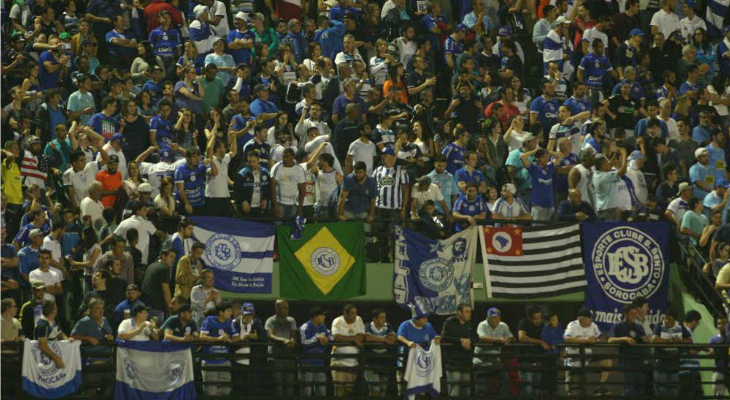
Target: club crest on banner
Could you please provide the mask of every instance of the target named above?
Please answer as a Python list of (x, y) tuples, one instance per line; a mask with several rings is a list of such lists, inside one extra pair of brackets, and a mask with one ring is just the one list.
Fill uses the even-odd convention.
[(125, 370), (128, 377), (132, 380), (136, 380), (139, 376), (139, 371), (136, 365), (129, 357), (125, 357), (123, 360)]
[[(33, 344), (31, 351), (34, 361), (38, 366), (41, 377), (47, 378), (52, 376), (58, 372), (58, 365), (53, 361), (41, 350), (37, 342)], [(61, 354), (61, 351), (58, 345), (55, 341), (47, 341), (50, 350), (57, 354)]]
[(591, 251), (595, 277), (603, 291), (608, 297), (620, 303), (628, 304), (638, 296), (650, 297), (660, 289), (665, 272), (664, 265), (665, 261), (659, 244), (651, 237), (638, 229), (628, 226), (621, 226), (609, 230), (602, 234), (595, 243)]
[(241, 249), (239, 243), (233, 236), (222, 233), (217, 233), (210, 236), (205, 244), (205, 250), (208, 261), (216, 268), (226, 270), (231, 270), (236, 267), (241, 259)]
[(416, 358), (417, 374), (421, 377), (429, 377), (434, 367), (434, 363), (433, 356), (430, 352), (422, 351), (418, 351)]
[(313, 251), (310, 260), (313, 268), (320, 274), (324, 276), (330, 276), (336, 273), (340, 266), (340, 257), (333, 249), (325, 247), (321, 247)]
[(439, 258), (435, 258), (426, 261), (422, 264), (419, 273), (420, 282), (429, 289), (434, 291), (439, 292), (447, 288), (452, 284), (454, 276), (454, 268), (452, 262)]

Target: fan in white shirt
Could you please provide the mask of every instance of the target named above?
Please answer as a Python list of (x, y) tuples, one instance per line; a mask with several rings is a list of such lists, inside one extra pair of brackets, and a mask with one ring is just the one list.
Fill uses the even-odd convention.
[[(592, 320), (593, 316), (591, 310), (581, 309), (576, 320), (569, 323), (564, 333), (564, 337), (565, 343), (584, 344), (591, 344), (596, 343), (601, 335), (599, 328)], [(589, 365), (607, 369), (611, 368), (612, 364), (611, 359), (605, 359), (590, 361), (590, 359), (570, 358), (566, 358), (565, 363), (566, 366), (575, 368)], [(603, 384), (608, 380), (609, 374), (609, 370), (605, 370), (600, 372), (599, 384), (594, 393), (601, 392), (605, 394), (606, 390), (603, 388)], [(578, 374), (584, 374), (585, 372), (568, 369), (569, 381), (573, 381), (577, 379), (569, 375)], [(565, 350), (569, 354), (579, 354), (581, 348), (569, 347)], [(583, 353), (589, 357), (593, 353), (590, 347), (583, 348)]]
[(38, 257), (38, 268), (30, 272), (28, 279), (32, 286), (35, 282), (42, 282), (46, 288), (44, 296), (44, 300), (55, 301), (55, 295), (62, 295), (63, 289), (60, 275), (55, 271), (50, 270), (50, 263), (52, 256), (51, 251), (47, 249), (40, 249)]
[(100, 200), (100, 192), (102, 188), (101, 182), (93, 181), (88, 187), (88, 196), (83, 199), (80, 204), (80, 208), (82, 220), (87, 217), (91, 220), (92, 226), (96, 227), (97, 224), (103, 224), (104, 221), (103, 216), (104, 206)]

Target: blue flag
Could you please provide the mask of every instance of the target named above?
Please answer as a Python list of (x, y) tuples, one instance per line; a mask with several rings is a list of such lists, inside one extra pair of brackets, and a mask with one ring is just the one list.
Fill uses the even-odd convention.
[(119, 340), (117, 343), (115, 400), (141, 400), (145, 399), (164, 400), (193, 400), (197, 398), (194, 379), (191, 345), (183, 343), (148, 341), (129, 341)]
[(272, 293), (273, 253), (275, 238), (275, 226), (271, 224), (254, 223), (233, 218), (217, 217), (192, 217), (195, 224), (193, 236), (206, 245), (202, 258), (205, 265), (214, 270), (216, 288), (226, 291), (244, 293)]
[(46, 399), (58, 399), (70, 396), (80, 388), (82, 383), (82, 368), (80, 348), (80, 341), (73, 342), (50, 340), (47, 343), (50, 350), (59, 355), (65, 366), (61, 368), (41, 350), (37, 341), (26, 339), (23, 350), (22, 373), (22, 386), (23, 390), (34, 397)]
[(442, 315), (455, 314), (458, 303), (470, 303), (470, 290), (472, 279), (472, 272), (478, 244), (478, 231), (476, 227), (472, 227), (443, 240), (433, 240), (425, 237), (418, 233), (395, 226), (395, 240), (394, 296), (397, 304), (406, 309), (416, 308), (423, 314), (435, 313)]
[(662, 322), (667, 304), (669, 277), (670, 273), (668, 248), (670, 227), (665, 222), (633, 223), (592, 222), (582, 224), (584, 252), (585, 274), (588, 286), (585, 299), (585, 307), (594, 312), (594, 321), (603, 332), (622, 320), (622, 308), (640, 296), (647, 298), (650, 310), (648, 316), (652, 326)]

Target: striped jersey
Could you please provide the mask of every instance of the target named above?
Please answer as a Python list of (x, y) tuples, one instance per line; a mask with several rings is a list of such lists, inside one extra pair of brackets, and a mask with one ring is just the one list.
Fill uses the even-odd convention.
[(377, 185), (378, 196), (376, 202), (376, 207), (387, 209), (400, 209), (403, 201), (403, 196), (402, 185), (409, 183), (409, 179), (405, 169), (397, 165), (391, 168), (381, 165), (375, 169), (373, 176), (376, 181)]

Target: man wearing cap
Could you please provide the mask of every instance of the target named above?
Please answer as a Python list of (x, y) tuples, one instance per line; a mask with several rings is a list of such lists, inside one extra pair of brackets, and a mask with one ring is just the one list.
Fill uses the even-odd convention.
[(278, 112), (279, 111), (277, 105), (269, 100), (269, 86), (263, 84), (259, 84), (254, 87), (254, 94), (256, 98), (249, 106), (250, 113), (254, 117), (262, 116), (264, 126), (269, 127), (273, 126)]
[(177, 314), (170, 316), (161, 327), (161, 329), (164, 335), (163, 339), (166, 341), (177, 342), (185, 342), (197, 340), (199, 335), (197, 325), (192, 316), (191, 306), (188, 304), (182, 304), (178, 309)]
[[(501, 321), (501, 311), (496, 307), (492, 307), (487, 310), (487, 317), (477, 325), (477, 335), (480, 342), (490, 344), (494, 346), (503, 346), (516, 341), (508, 325)], [(474, 365), (489, 367), (502, 364), (499, 355), (502, 350), (481, 346), (477, 346), (474, 352), (475, 356), (473, 360)], [(500, 378), (500, 394), (504, 397), (508, 396), (509, 385), (508, 376), (505, 370), (498, 370), (498, 371), (486, 373), (477, 373), (477, 382), (483, 382), (485, 378), (496, 373)], [(478, 384), (476, 389), (479, 394), (484, 394), (486, 390), (486, 385), (482, 384)]]
[(154, 320), (150, 321), (147, 320), (149, 315), (148, 310), (143, 304), (136, 304), (131, 310), (130, 318), (124, 320), (119, 324), (118, 331), (118, 340), (140, 341), (159, 340), (156, 330), (156, 323)]
[(114, 323), (117, 325), (121, 323), (125, 319), (130, 318), (132, 308), (138, 304), (145, 305), (139, 298), (141, 294), (137, 285), (135, 284), (129, 284), (126, 289), (126, 299), (124, 300), (116, 306), (114, 311), (115, 319)]
[(304, 323), (299, 329), (299, 341), (302, 347), (299, 362), (301, 366), (310, 367), (319, 367), (317, 371), (299, 371), (299, 380), (302, 385), (299, 393), (304, 397), (324, 397), (326, 394), (326, 380), (324, 360), (320, 358), (313, 359), (305, 357), (306, 354), (321, 355), (327, 351), (328, 346), (328, 342), (335, 340), (330, 330), (325, 327), (326, 310), (320, 306), (311, 308), (309, 314), (310, 320)]
[(625, 175), (628, 167), (626, 149), (619, 148), (621, 167), (617, 170), (612, 170), (611, 160), (604, 156), (600, 157), (595, 160), (595, 171), (592, 177), (592, 182), (596, 192), (596, 210), (598, 219), (602, 221), (615, 221), (619, 220), (618, 205), (618, 184), (621, 177)]
[(179, 32), (171, 26), (172, 17), (170, 11), (162, 9), (159, 13), (159, 26), (151, 30), (149, 34), (149, 43), (152, 45), (153, 53), (161, 58), (167, 68), (177, 61), (177, 56), (181, 53), (182, 43)]
[(680, 30), (680, 23), (679, 18), (673, 11), (675, 0), (661, 0), (661, 9), (652, 16), (650, 24), (651, 28), (651, 34), (653, 35), (660, 31), (665, 37), (669, 37), (672, 32)]
[[(122, 181), (128, 177), (128, 170), (126, 157), (123, 150), (127, 145), (125, 136), (121, 133), (115, 133), (112, 137), (102, 148), (109, 156), (109, 157), (116, 156), (118, 163), (117, 169), (122, 175)], [(99, 156), (97, 156), (97, 160), (100, 164), (102, 169), (106, 169), (108, 168), (101, 163), (102, 159), (101, 150)]]
[(450, 36), (448, 36), (444, 42), (444, 57), (448, 67), (452, 70), (456, 70), (455, 62), (457, 57), (464, 52), (462, 42), (464, 39), (469, 28), (463, 24), (458, 24)]
[[(563, 46), (563, 34), (567, 26), (569, 26), (573, 23), (563, 15), (558, 16), (558, 9), (552, 9), (543, 20), (547, 21), (552, 25), (554, 20), (555, 25), (546, 34), (542, 42), (543, 64), (543, 74), (548, 72), (549, 61), (557, 63), (558, 71), (563, 71), (564, 61), (570, 56), (564, 53)], [(535, 35), (533, 35), (533, 41), (535, 41)], [(551, 19), (557, 16), (557, 19)], [(537, 31), (537, 24), (535, 28)]]
[(234, 15), (234, 23), (235, 29), (228, 32), (227, 39), (227, 44), (230, 51), (236, 64), (249, 64), (255, 39), (255, 34), (247, 28), (248, 16), (242, 11)]
[(624, 67), (629, 66), (636, 68), (639, 60), (642, 40), (645, 35), (640, 29), (632, 29), (629, 34), (629, 38), (618, 46), (615, 53), (615, 64), (617, 68), (620, 79), (625, 79)]
[[(605, 336), (603, 337), (598, 327), (593, 321), (593, 314), (590, 310), (584, 309), (578, 310), (577, 319), (569, 323), (563, 335), (565, 343), (590, 345), (601, 341), (605, 342)], [(565, 365), (568, 369), (566, 378), (569, 393), (574, 396), (579, 396), (584, 393), (585, 377), (585, 373), (584, 369), (588, 366), (608, 369), (612, 367), (612, 363), (610, 359), (597, 359), (597, 360), (574, 358), (566, 358)], [(605, 370), (600, 372), (598, 385), (593, 392), (593, 396), (608, 396), (612, 392), (604, 387), (611, 371)], [(568, 354), (581, 354), (590, 357), (592, 350), (590, 346), (580, 348), (568, 347), (566, 350)]]
[(522, 200), (515, 196), (517, 192), (515, 185), (511, 183), (505, 183), (501, 189), (501, 197), (497, 199), (494, 206), (494, 210), (491, 217), (496, 220), (530, 220), (532, 217), (528, 208), (522, 201)]
[(273, 373), (276, 384), (275, 392), (278, 397), (285, 395), (291, 397), (294, 393), (294, 387), (290, 384), (295, 382), (294, 373), (289, 371), (281, 371), (284, 369), (294, 369), (294, 360), (279, 357), (294, 354), (294, 349), (296, 345), (297, 329), (297, 325), (295, 319), (289, 316), (289, 304), (287, 300), (283, 299), (278, 299), (275, 303), (275, 314), (267, 319), (265, 323), (266, 335), (269, 340), (273, 344), (268, 348), (268, 353), (276, 358), (269, 358), (269, 363), (276, 367), (274, 374)]
[[(43, 240), (44, 235), (41, 229), (30, 229), (28, 236), (28, 245), (18, 250), (19, 273), (21, 278), (19, 283), (23, 293), (23, 298), (30, 298), (29, 273), (38, 268), (39, 262), (39, 254)], [(14, 246), (17, 248), (21, 248), (18, 242), (14, 240)], [(45, 215), (46, 214), (39, 210), (37, 212), (43, 213)]]
[[(13, 87), (21, 85), (26, 75), (25, 66), (28, 61), (32, 59), (30, 55), (24, 51), (26, 40), (23, 33), (20, 31), (14, 33), (10, 36), (11, 44), (7, 48), (2, 50), (2, 70), (6, 77), (8, 87)], [(11, 11), (11, 20), (13, 15), (12, 10), (16, 8), (14, 4)]]
[(703, 200), (707, 194), (713, 190), (716, 181), (714, 169), (710, 167), (708, 163), (709, 157), (709, 151), (705, 148), (700, 148), (695, 151), (695, 157), (697, 161), (689, 170), (689, 179), (692, 184), (693, 193), (694, 197)]
[[(255, 317), (256, 311), (253, 303), (247, 302), (242, 304), (241, 310), (241, 314), (233, 321), (233, 325), (237, 326), (237, 334), (241, 342), (254, 343), (261, 343), (266, 342), (266, 334), (263, 324), (260, 319)], [(262, 393), (258, 385), (249, 385), (249, 383), (254, 383), (263, 378), (260, 372), (254, 370), (252, 371), (241, 371), (237, 377), (235, 385), (240, 389), (240, 393), (244, 395), (252, 395)], [(258, 346), (254, 347), (246, 346), (241, 346), (234, 352), (237, 354), (244, 354), (248, 355), (253, 354), (253, 356), (244, 356), (235, 360), (239, 364), (257, 367), (263, 365), (264, 346)]]
[[(404, 321), (400, 324), (397, 330), (397, 337), (399, 344), (399, 354), (406, 358), (410, 348), (415, 348), (419, 345), (427, 349), (432, 339), (436, 345), (440, 345), (442, 337), (436, 331), (428, 320), (429, 313), (422, 310), (419, 306), (410, 304), (412, 313), (412, 318)], [(404, 394), (405, 390), (404, 372), (400, 370), (398, 372), (399, 394)]]
[[(172, 21), (177, 26), (183, 25), (184, 21), (184, 17), (182, 12), (174, 6), (163, 0), (152, 0), (144, 9), (145, 24), (149, 33), (150, 33), (163, 23), (161, 15), (164, 11), (168, 13), (168, 19)], [(187, 10), (187, 2), (180, 2), (179, 5), (180, 9)], [(154, 43), (150, 38), (150, 42), (154, 45)], [(165, 28), (167, 31), (169, 28)]]
[(202, 4), (197, 4), (193, 10), (194, 18), (196, 19), (189, 23), (190, 39), (194, 44), (198, 54), (195, 62), (196, 66), (203, 66), (205, 57), (211, 52), (215, 36), (211, 27), (208, 23), (209, 21), (209, 8)]
[(114, 206), (117, 197), (116, 195), (117, 191), (122, 187), (123, 178), (121, 173), (118, 169), (119, 159), (116, 155), (109, 157), (105, 170), (99, 171), (96, 176), (96, 180), (103, 184), (100, 192), (101, 196), (101, 202), (104, 204), (105, 208), (110, 208)]
[[(301, 23), (296, 17), (289, 20), (287, 24), (288, 26), (288, 34), (281, 40), (281, 44), (289, 44), (295, 57), (297, 63), (302, 63), (307, 56), (308, 44), (308, 40), (302, 33), (302, 28)], [(355, 57), (360, 57), (360, 61), (362, 59), (356, 51), (355, 53)], [(339, 64), (339, 62), (335, 60), (335, 64)], [(354, 38), (353, 40), (353, 50), (354, 48)], [(345, 48), (347, 48), (347, 44), (345, 44)], [(351, 49), (349, 53), (353, 53)]]
[(684, 215), (689, 209), (689, 201), (693, 196), (693, 188), (688, 182), (681, 182), (678, 187), (678, 192), (679, 196), (672, 200), (667, 207), (665, 214), (666, 218), (675, 225), (678, 230)]

